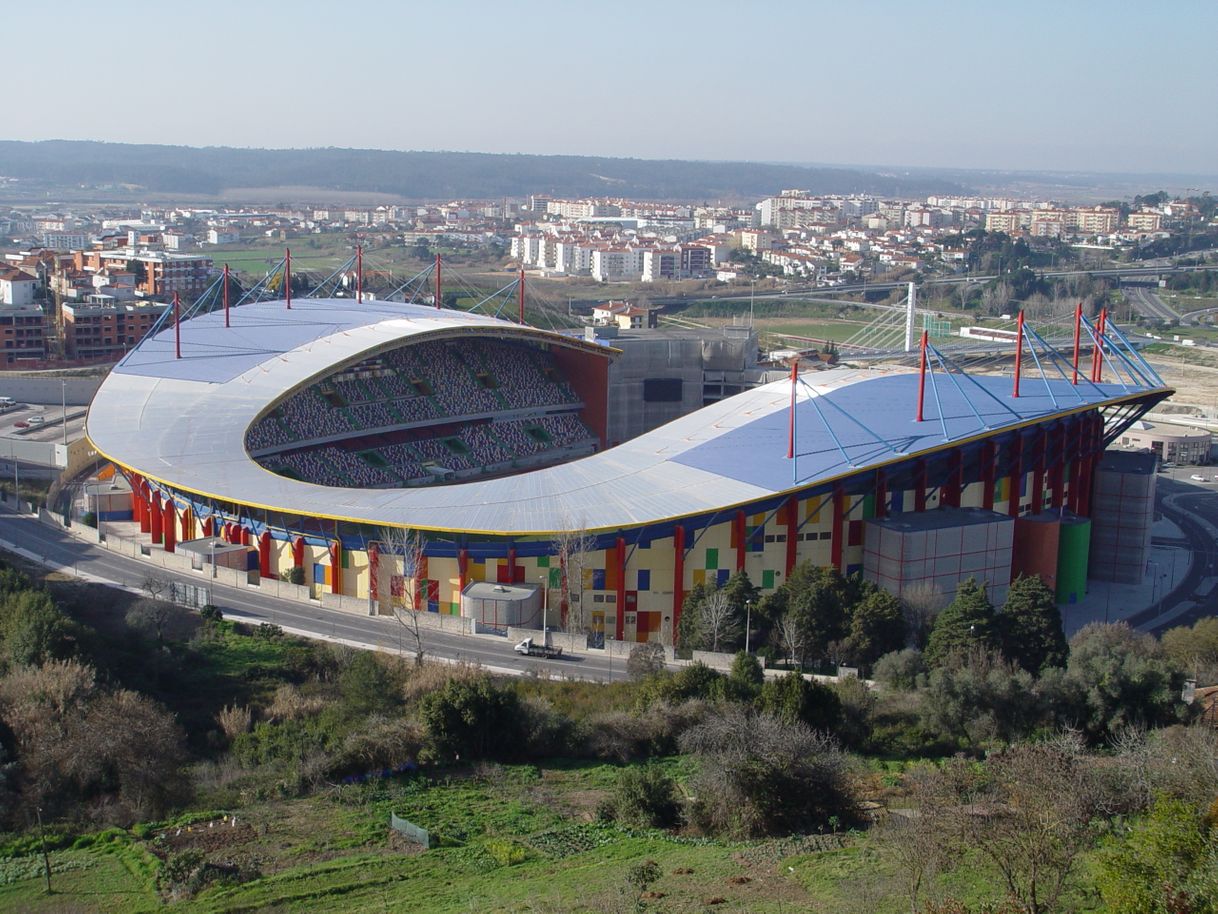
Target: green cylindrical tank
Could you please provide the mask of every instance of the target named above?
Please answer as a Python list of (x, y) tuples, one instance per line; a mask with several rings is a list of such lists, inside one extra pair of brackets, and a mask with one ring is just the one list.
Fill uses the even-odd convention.
[(1058, 603), (1075, 603), (1084, 597), (1086, 590), (1091, 524), (1090, 518), (1063, 517), (1060, 527), (1056, 598)]

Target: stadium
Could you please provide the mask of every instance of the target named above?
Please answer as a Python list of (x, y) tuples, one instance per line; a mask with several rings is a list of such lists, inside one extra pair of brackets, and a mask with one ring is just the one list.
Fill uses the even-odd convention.
[[(1027, 328), (1012, 376), (969, 374), (924, 340), (920, 368), (839, 368), (791, 375), (722, 400), (616, 446), (606, 447), (605, 420), (613, 342), (425, 304), (342, 297), (261, 300), (175, 319), (173, 311), (107, 376), (88, 411), (87, 433), (96, 450), (131, 482), (131, 505), (101, 519), (134, 521), (155, 546), (171, 552), (207, 538), (245, 548), (251, 580), (302, 581), (316, 598), (353, 611), (390, 614), (406, 594), (420, 611), (469, 616), (477, 585), (523, 601), (498, 621), (575, 628), (618, 640), (673, 642), (685, 594), (698, 584), (722, 584), (739, 569), (769, 593), (802, 561), (862, 573), (895, 589), (930, 580), (945, 591), (967, 574), (986, 574), (1002, 589), (1021, 564), (1056, 575), (1059, 553), (1029, 557), (1019, 537), (1044, 542), (1045, 521), (1066, 527), (1089, 522), (1097, 463), (1106, 444), (1171, 392), (1114, 325), (1078, 319), (1093, 365), (1080, 370), (1078, 337), (1071, 360)], [(1037, 370), (1020, 374), (1019, 357)]]

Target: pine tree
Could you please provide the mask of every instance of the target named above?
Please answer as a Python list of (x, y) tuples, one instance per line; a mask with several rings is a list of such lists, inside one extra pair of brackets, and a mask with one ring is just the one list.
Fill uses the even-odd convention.
[(1049, 667), (1065, 667), (1068, 655), (1068, 645), (1063, 631), (1061, 615), (1053, 593), (1038, 575), (1020, 575), (1011, 585), (1004, 608), (998, 618), (1003, 654), (1034, 675)]
[(902, 649), (906, 644), (907, 627), (900, 601), (895, 596), (874, 587), (852, 608), (849, 631), (845, 644), (847, 658), (856, 665), (869, 666), (885, 654)]
[(986, 594), (984, 585), (980, 585), (972, 577), (959, 585), (955, 599), (939, 614), (934, 623), (924, 656), (928, 665), (933, 668), (945, 665), (953, 659), (977, 650), (992, 650), (998, 648), (997, 626), (993, 607)]

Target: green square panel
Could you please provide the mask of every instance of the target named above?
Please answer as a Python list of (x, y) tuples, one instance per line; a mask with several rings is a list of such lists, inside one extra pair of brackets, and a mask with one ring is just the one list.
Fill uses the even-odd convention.
[(775, 572), (772, 570), (764, 570), (762, 577), (762, 587), (768, 589), (774, 588), (775, 584)]
[(706, 551), (706, 569), (710, 570), (714, 570), (718, 568), (718, 554), (719, 550), (716, 548), (708, 548)]
[(537, 560), (537, 564), (539, 568), (548, 568), (550, 565), (550, 557), (547, 555), (542, 555)]

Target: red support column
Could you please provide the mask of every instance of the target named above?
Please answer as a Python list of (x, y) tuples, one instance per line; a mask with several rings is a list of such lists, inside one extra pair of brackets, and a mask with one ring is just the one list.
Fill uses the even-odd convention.
[(357, 245), (356, 253), (357, 265), (357, 304), (362, 303), (363, 266), (362, 249), (362, 245)]
[(1023, 443), (1021, 435), (1017, 434), (1011, 445), (1010, 458), (1011, 465), (1008, 498), (1008, 514), (1012, 517), (1018, 517), (1020, 512), (1021, 493), (1023, 478), (1022, 447)]
[(507, 556), (509, 583), (516, 583), (517, 579), (517, 552), (514, 545), (509, 547)]
[(1079, 365), (1082, 321), (1082, 304), (1080, 301), (1076, 306), (1074, 332), (1073, 359), (1073, 384), (1077, 386), (1079, 373)]
[(888, 497), (886, 473), (883, 468), (876, 469), (874, 497), (874, 518), (881, 519), (887, 515), (887, 501)]
[(367, 553), (369, 564), (369, 599), (375, 611), (379, 613), (379, 545), (375, 541), (368, 545)]
[(736, 572), (744, 571), (746, 555), (746, 517), (743, 510), (738, 510), (734, 518), (736, 545)]
[(331, 542), (330, 546), (332, 593), (342, 595), (343, 580), (342, 569), (342, 546), (340, 541), (335, 540)]
[(1078, 417), (1073, 417), (1069, 424), (1065, 452), (1069, 458), (1069, 465), (1067, 507), (1072, 513), (1078, 513), (1079, 509), (1081, 443), (1081, 423)]
[(917, 403), (916, 422), (922, 422), (924, 413), (924, 403), (925, 381), (927, 365), (928, 330), (924, 330), (921, 338), (920, 353), (919, 385)]
[(785, 504), (786, 535), (785, 576), (789, 577), (795, 566), (797, 558), (798, 514), (798, 503), (793, 495)]
[(291, 256), (290, 249), (285, 248), (285, 272), (284, 277), (285, 299), (287, 309), (291, 310)]
[(259, 539), (259, 573), (261, 578), (269, 578), (271, 575), (271, 558), (272, 540), (269, 530), (264, 530)]
[(916, 486), (915, 495), (915, 512), (925, 512), (927, 505), (927, 498), (928, 476), (926, 458), (918, 458), (916, 463), (915, 482)]
[(162, 524), (163, 546), (166, 552), (172, 553), (176, 552), (177, 532), (176, 508), (172, 498), (168, 498), (164, 503)]
[(1043, 428), (1039, 428), (1033, 443), (1034, 460), (1032, 494), (1031, 514), (1039, 514), (1043, 511), (1045, 478), (1047, 435)]
[(1013, 397), (1017, 399), (1020, 395), (1020, 388), (1022, 353), (1024, 342), (1024, 312), (1022, 309), (1018, 312), (1017, 327), (1017, 345), (1014, 364), (1014, 378)]
[(1049, 482), (1051, 497), (1051, 509), (1059, 512), (1064, 502), (1064, 470), (1065, 458), (1064, 449), (1065, 443), (1064, 424), (1058, 423), (1052, 431), (1051, 436), (1053, 440), (1052, 451), (1053, 456), (1049, 472)]
[(619, 641), (624, 640), (624, 634), (626, 603), (626, 545), (624, 537), (618, 537), (615, 544), (614, 557), (616, 576), (616, 637)]
[(202, 537), (209, 538), (214, 535), (214, 520), (212, 516), (208, 516), (201, 522)]
[(435, 256), (434, 267), (434, 305), (437, 310), (442, 307), (442, 265), (441, 256), (438, 252)]
[(151, 542), (154, 544), (161, 544), (163, 537), (163, 521), (164, 515), (160, 492), (154, 494), (150, 504), (150, 516), (149, 531), (151, 535)]
[(426, 584), (428, 577), (428, 564), (426, 555), (421, 555), (415, 571), (413, 583), (414, 594), (412, 606), (415, 611), (427, 611), (428, 595)]
[(302, 568), (304, 571), (305, 549), (305, 541), (303, 537), (298, 536), (293, 540), (292, 547), (292, 554), (293, 566)]
[(834, 489), (832, 498), (833, 502), (833, 512), (831, 541), (831, 560), (832, 566), (840, 571), (842, 567), (844, 544), (847, 534), (844, 529), (845, 511), (845, 494), (839, 485)]
[(469, 560), (468, 549), (463, 547), (458, 552), (458, 569), (459, 577), (458, 584), (459, 588), (458, 603), (460, 602), (460, 594), (463, 594), (465, 588), (468, 581), (468, 566)]
[(672, 616), (673, 643), (677, 646), (680, 619), (684, 597), (684, 553), (685, 531), (683, 526), (678, 525), (674, 527), (673, 539), (674, 543), (673, 611)]
[(222, 292), (225, 325), (226, 329), (230, 327), (230, 308), (229, 293), (230, 267), (226, 262), (223, 272), (223, 294)]
[(981, 454), (981, 473), (983, 488), (983, 509), (993, 512), (995, 495), (995, 466), (996, 448), (992, 440), (988, 440), (983, 443)]
[(1098, 356), (1097, 367), (1097, 374), (1096, 379), (1097, 383), (1103, 383), (1104, 363), (1105, 363), (1104, 346), (1105, 337), (1107, 329), (1107, 313), (1106, 309), (1101, 309), (1098, 324), (1098, 341), (1097, 352)]
[(947, 478), (941, 489), (940, 504), (946, 506), (959, 507), (961, 500), (961, 489), (963, 457), (958, 447), (949, 453)]

